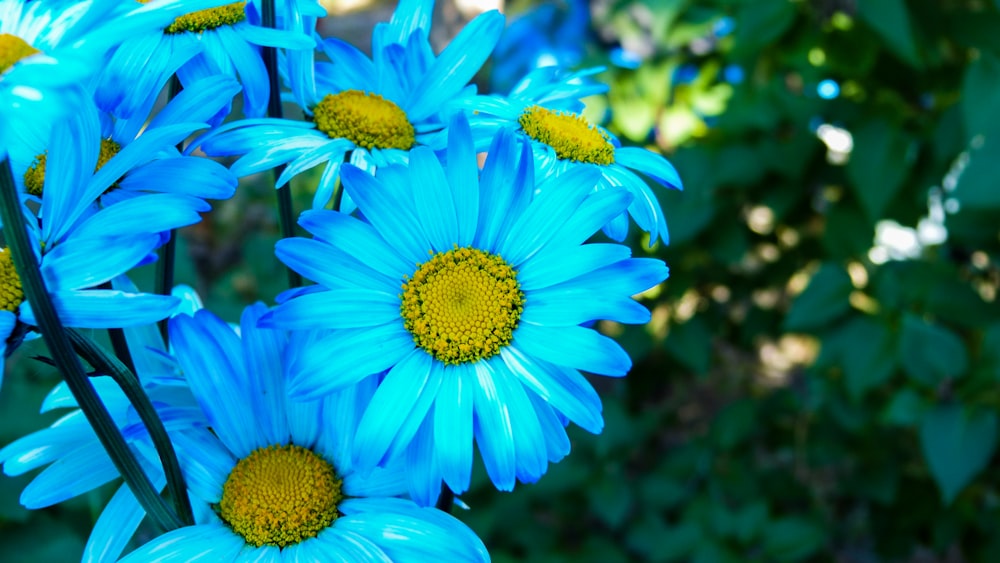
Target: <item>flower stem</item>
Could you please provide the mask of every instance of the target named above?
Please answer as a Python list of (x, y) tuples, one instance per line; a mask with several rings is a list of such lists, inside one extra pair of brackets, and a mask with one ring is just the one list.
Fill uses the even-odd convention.
[[(262, 47), (262, 57), (268, 74), (270, 91), (267, 113), (268, 117), (277, 118), (283, 117), (283, 113), (280, 93), (279, 76), (277, 68), (277, 50), (272, 47)], [(295, 236), (295, 224), (289, 182), (276, 190), (278, 205), (280, 230), (283, 238), (290, 238)], [(275, 4), (274, 0), (263, 0), (261, 16), (263, 27), (274, 29), (276, 25)], [(287, 269), (290, 287), (299, 287), (303, 284), (300, 274), (292, 269)], [(273, 172), (275, 179), (279, 177), (286, 166), (280, 164)]]
[(56, 364), (78, 404), (115, 466), (138, 501), (158, 526), (165, 530), (171, 530), (182, 526), (183, 522), (158, 493), (143, 470), (87, 377), (79, 360), (73, 352), (69, 340), (42, 280), (38, 260), (29, 240), (24, 217), (8, 160), (5, 156), (0, 162), (0, 214), (4, 227), (4, 234), (25, 294), (34, 312), (42, 335)]
[(451, 513), (454, 501), (454, 493), (446, 484), (442, 484), (442, 489), (435, 507), (445, 512)]
[[(174, 284), (174, 275), (176, 255), (176, 229), (172, 229), (167, 242), (163, 245), (157, 262), (154, 292), (161, 295), (170, 295)], [(183, 88), (179, 80), (175, 74), (170, 78), (168, 89), (168, 100), (175, 98)], [(159, 331), (164, 342), (168, 342), (167, 318), (158, 322)], [(183, 142), (178, 145), (178, 150), (183, 152)]]
[(176, 512), (185, 525), (194, 525), (194, 518), (186, 486), (173, 445), (150, 399), (146, 394), (135, 373), (115, 357), (109, 355), (93, 341), (77, 331), (69, 329), (67, 333), (76, 352), (90, 363), (99, 373), (111, 376), (124, 393), (138, 414), (145, 426), (160, 458), (167, 481), (167, 487), (173, 501)]

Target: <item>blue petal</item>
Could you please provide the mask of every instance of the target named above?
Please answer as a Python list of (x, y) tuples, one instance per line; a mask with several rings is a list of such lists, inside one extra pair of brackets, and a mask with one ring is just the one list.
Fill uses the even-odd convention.
[(380, 237), (378, 232), (369, 224), (349, 215), (325, 210), (307, 210), (300, 215), (299, 224), (317, 238), (345, 250), (361, 262), (396, 280), (402, 281), (405, 276), (413, 273), (414, 266), (401, 258), (387, 242)]
[(56, 246), (44, 256), (41, 269), (44, 280), (50, 289), (69, 290), (93, 287), (108, 281), (137, 265), (155, 248), (159, 241), (159, 236), (151, 235), (129, 237), (129, 239), (104, 237), (96, 238), (72, 238)]
[[(94, 525), (83, 553), (81, 561), (114, 561), (118, 559), (146, 514), (127, 485), (122, 485), (105, 507), (97, 521)], [(165, 486), (165, 477), (157, 476), (152, 484), (158, 491)]]
[(577, 211), (563, 226), (559, 233), (555, 234), (545, 247), (553, 250), (581, 244), (617, 215), (621, 214), (625, 210), (632, 199), (631, 194), (624, 190), (609, 190), (605, 189), (590, 194), (580, 206)]
[(152, 129), (167, 125), (174, 122), (208, 122), (231, 102), (233, 97), (241, 90), (241, 84), (231, 77), (223, 75), (215, 75), (198, 80), (185, 88), (162, 109), (157, 114), (149, 123), (148, 128)]
[[(118, 328), (151, 323), (168, 317), (180, 303), (175, 297), (146, 294), (133, 294), (110, 290), (89, 290), (78, 291), (59, 291), (53, 294), (53, 301), (60, 318), (66, 326), (78, 328)], [(21, 320), (30, 325), (37, 324), (29, 304), (25, 303), (21, 307)]]
[(500, 13), (494, 10), (480, 15), (467, 24), (448, 46), (435, 60), (409, 96), (413, 101), (407, 112), (411, 120), (419, 121), (440, 110), (441, 100), (449, 100), (466, 86), (490, 55), (503, 30), (504, 18)]
[(307, 278), (327, 288), (356, 287), (367, 287), (387, 292), (398, 291), (402, 282), (401, 278), (392, 278), (374, 270), (343, 250), (320, 241), (302, 238), (288, 238), (278, 241), (275, 250), (276, 256), (289, 267)]
[(277, 306), (262, 322), (261, 326), (267, 327), (286, 326), (301, 330), (330, 328), (335, 329), (370, 327), (385, 324), (399, 318), (400, 300), (397, 295), (381, 291), (357, 288), (359, 289), (336, 289), (299, 296)]
[(575, 423), (591, 433), (600, 433), (603, 428), (602, 408), (600, 398), (587, 380), (576, 369), (563, 368), (544, 362), (539, 361), (524, 353), (515, 346), (509, 346), (501, 350), (501, 357), (512, 374), (535, 394), (567, 417)]
[(220, 522), (183, 527), (166, 533), (154, 539), (122, 559), (120, 563), (186, 563), (196, 561), (211, 561), (220, 562), (235, 561), (237, 555), (245, 545), (245, 541)]
[(631, 256), (631, 251), (627, 246), (615, 244), (595, 243), (566, 249), (550, 250), (538, 253), (521, 265), (518, 271), (517, 280), (523, 291), (529, 292), (563, 282), (578, 277), (607, 265), (627, 259)]
[(61, 502), (92, 490), (110, 481), (120, 475), (103, 449), (91, 443), (80, 447), (56, 461), (40, 473), (24, 489), (20, 498), (21, 503), (28, 509), (39, 509)]
[(216, 162), (205, 157), (184, 157), (160, 159), (141, 166), (128, 175), (119, 182), (119, 189), (126, 190), (160, 192), (194, 196), (200, 198), (221, 200), (230, 198), (234, 194), (237, 183), (237, 179), (228, 169)]
[(341, 330), (323, 339), (323, 346), (318, 346), (307, 356), (292, 359), (288, 391), (292, 396), (303, 400), (320, 397), (345, 386), (354, 384), (364, 378), (390, 368), (414, 349), (412, 337), (402, 326), (401, 322), (394, 322), (379, 327)]
[(650, 312), (642, 305), (631, 299), (628, 295), (611, 295), (600, 290), (554, 288), (534, 291), (530, 293), (520, 320), (527, 323), (546, 326), (574, 326), (601, 319), (610, 320), (627, 324), (644, 324), (650, 320)]
[(247, 373), (247, 394), (251, 404), (247, 405), (255, 414), (258, 426), (267, 444), (285, 444), (289, 437), (289, 430), (285, 415), (285, 392), (284, 367), (286, 363), (285, 351), (288, 339), (283, 331), (258, 329), (258, 321), (268, 308), (261, 303), (257, 303), (246, 308), (241, 316), (240, 331), (244, 362)]
[(521, 384), (508, 370), (506, 365), (502, 362), (494, 360), (493, 366), (497, 375), (494, 379), (494, 383), (506, 399), (507, 408), (512, 421), (516, 421), (517, 430), (513, 434), (516, 459), (516, 473), (519, 480), (526, 483), (536, 482), (547, 470), (547, 451), (544, 437), (538, 417)]
[(447, 152), (447, 163), (445, 170), (451, 190), (458, 222), (458, 246), (463, 247), (471, 245), (474, 239), (478, 224), (479, 208), (479, 171), (470, 128), (468, 121), (461, 113), (457, 113), (452, 119), (449, 126)]
[(444, 480), (454, 492), (460, 493), (468, 489), (470, 482), (473, 454), (473, 388), (476, 384), (474, 371), (467, 363), (444, 369), (441, 386), (434, 410), (434, 439), (438, 463)]
[(474, 386), (475, 435), (488, 475), (498, 490), (507, 491), (513, 490), (516, 476), (516, 457), (512, 424), (506, 395), (493, 379), (508, 375), (496, 372), (490, 362), (480, 362), (474, 364), (478, 384)]
[(515, 331), (513, 344), (526, 354), (554, 364), (603, 375), (616, 376), (626, 375), (631, 366), (631, 360), (627, 354), (615, 341), (593, 330), (581, 327), (542, 327), (522, 322)]
[(606, 294), (624, 296), (634, 295), (650, 288), (666, 279), (669, 272), (667, 266), (660, 260), (648, 258), (634, 258), (614, 263), (589, 272), (586, 276), (582, 276), (551, 286), (544, 291), (557, 291), (561, 290), (578, 291), (591, 291), (597, 294)]
[[(415, 264), (426, 260), (432, 247), (429, 241), (425, 238), (422, 226), (412, 211), (412, 195), (406, 196), (402, 195), (395, 182), (388, 180), (381, 182), (354, 166), (346, 165), (341, 168), (342, 181), (363, 214), (380, 233), (384, 239), (397, 247), (397, 251), (407, 261)], [(380, 177), (385, 177), (385, 173), (392, 169), (380, 169)]]
[(439, 252), (451, 250), (458, 242), (458, 222), (455, 203), (453, 199), (453, 190), (458, 191), (467, 190), (470, 186), (451, 186), (448, 181), (440, 164), (430, 149), (423, 147), (416, 147), (410, 153), (409, 172), (413, 178), (418, 179), (413, 186), (415, 210), (421, 221), (428, 239), (433, 249)]
[(191, 388), (216, 434), (236, 456), (243, 458), (257, 447), (265, 445), (256, 423), (256, 414), (247, 408), (249, 402), (245, 394), (246, 369), (239, 338), (228, 324), (206, 310), (201, 310), (194, 317), (176, 316), (169, 321), (170, 341), (175, 348), (178, 361)]
[(322, 144), (311, 150), (303, 153), (290, 162), (280, 175), (275, 186), (280, 187), (289, 182), (291, 178), (306, 170), (325, 162), (331, 165), (338, 165), (348, 151), (354, 148), (354, 143), (347, 139), (333, 139), (329, 142)]
[(528, 397), (534, 407), (543, 431), (545, 438), (548, 459), (550, 463), (558, 462), (570, 453), (571, 445), (565, 429), (565, 423), (560, 414), (548, 403), (538, 395), (533, 393), (528, 393)]
[(399, 456), (396, 465), (405, 467), (407, 474), (407, 488), (410, 498), (420, 506), (435, 506), (442, 491), (442, 479), (439, 465), (434, 453), (435, 447), (433, 420), (432, 416), (424, 416), (419, 428), (406, 448), (404, 456)]
[(375, 89), (375, 81), (377, 74), (375, 66), (369, 58), (351, 44), (336, 38), (325, 38), (319, 46), (334, 64), (339, 80), (346, 84), (350, 84), (352, 89), (370, 92)]
[(193, 496), (206, 503), (216, 503), (221, 500), (224, 483), (237, 463), (236, 459), (215, 435), (204, 429), (195, 429), (176, 433), (171, 436), (176, 448), (189, 492)]
[(401, 433), (401, 429), (413, 413), (422, 419), (437, 393), (440, 382), (440, 372), (432, 369), (433, 359), (423, 351), (412, 349), (409, 354), (396, 363), (379, 386), (368, 408), (363, 415), (356, 432), (352, 458), (355, 466), (362, 472), (383, 463), (389, 451)]
[(238, 73), (244, 89), (244, 114), (248, 117), (260, 117), (264, 115), (266, 110), (270, 93), (267, 71), (259, 52), (253, 48), (235, 31), (229, 26), (220, 26), (215, 31), (223, 48)]
[(318, 542), (323, 548), (323, 553), (326, 561), (333, 563), (355, 563), (359, 562), (372, 563), (394, 563), (392, 559), (372, 540), (349, 530), (340, 530), (339, 517), (335, 524), (321, 532), (313, 541)]
[(137, 234), (166, 232), (171, 229), (191, 225), (200, 222), (200, 212), (208, 211), (208, 204), (197, 198), (185, 195), (160, 193), (161, 194), (144, 194), (140, 197), (133, 197), (104, 208), (85, 220), (73, 233), (74, 238), (88, 237), (132, 236)]
[(673, 188), (679, 190), (683, 188), (681, 180), (674, 166), (665, 158), (661, 155), (639, 147), (622, 147), (615, 150), (615, 160), (617, 164), (636, 170), (652, 178), (665, 187)]
[(313, 39), (306, 35), (297, 31), (267, 28), (246, 23), (233, 26), (233, 30), (243, 39), (252, 44), (292, 50), (313, 49), (315, 45)]
[(478, 248), (493, 249), (500, 235), (503, 223), (508, 214), (519, 212), (514, 203), (515, 193), (525, 189), (521, 182), (515, 181), (515, 185), (511, 186), (511, 171), (518, 166), (519, 151), (512, 132), (507, 129), (502, 129), (493, 140), (481, 175), (480, 184), (478, 230), (474, 245)]

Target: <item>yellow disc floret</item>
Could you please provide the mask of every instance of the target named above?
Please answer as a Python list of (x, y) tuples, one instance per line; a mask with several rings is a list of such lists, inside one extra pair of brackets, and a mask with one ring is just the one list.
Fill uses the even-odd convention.
[(500, 257), (474, 248), (456, 248), (450, 251), (437, 253), (429, 260), (418, 266), (416, 271), (403, 285), (401, 312), (405, 328), (412, 334), (415, 344), (438, 360), (447, 364), (458, 364), (490, 358), (511, 342), (525, 303), (525, 297), (518, 284), (515, 270)]
[(0, 309), (8, 311), (16, 314), (20, 305), (24, 300), (24, 295), (20, 279), (15, 269), (10, 251), (6, 247), (0, 251)]
[(316, 127), (332, 138), (346, 138), (362, 148), (394, 149), (409, 150), (415, 143), (415, 129), (408, 119), (406, 114), (399, 106), (377, 94), (364, 92), (357, 90), (348, 90), (335, 94), (328, 94), (313, 110)]
[(225, 482), (218, 512), (222, 519), (250, 545), (258, 547), (265, 545), (285, 547), (316, 536), (337, 518), (337, 505), (343, 498), (341, 490), (342, 482), (336, 475), (332, 465), (314, 452), (298, 445), (259, 447), (237, 463)]
[[(241, 1), (213, 8), (196, 11), (177, 18), (163, 31), (168, 34), (176, 34), (186, 32), (200, 33), (208, 30), (212, 30), (223, 26), (236, 24), (246, 20), (246, 1)], [(150, 0), (138, 0), (143, 4)]]
[(19, 37), (11, 34), (4, 33), (0, 35), (0, 74), (2, 74), (12, 67), (17, 62), (32, 55), (40, 53), (40, 51), (36, 49)]
[[(46, 170), (46, 166), (47, 156), (45, 152), (36, 156), (35, 159), (24, 175), (24, 183), (28, 193), (40, 197), (42, 196), (44, 189), (44, 181)], [(102, 139), (100, 146), (100, 150), (95, 168), (95, 172), (101, 168), (121, 150), (121, 146), (116, 142), (110, 139)], [(110, 191), (118, 186), (117, 179), (105, 192)]]
[(540, 106), (531, 106), (524, 111), (518, 119), (523, 131), (532, 138), (553, 148), (559, 159), (602, 165), (609, 165), (615, 163), (614, 148), (607, 133), (592, 125), (583, 117), (570, 112), (560, 112), (549, 110)]

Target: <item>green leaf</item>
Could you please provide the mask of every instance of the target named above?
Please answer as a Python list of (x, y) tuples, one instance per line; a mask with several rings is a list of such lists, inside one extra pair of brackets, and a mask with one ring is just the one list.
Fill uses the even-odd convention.
[(980, 327), (985, 326), (1000, 317), (1000, 312), (996, 303), (988, 303), (967, 283), (954, 279), (949, 279), (933, 285), (928, 292), (926, 305), (927, 311), (931, 313), (937, 318), (965, 327)]
[(671, 326), (670, 331), (665, 341), (665, 345), (672, 355), (697, 374), (701, 375), (707, 372), (710, 365), (711, 359), (713, 336), (704, 319), (698, 315), (681, 324)]
[(964, 207), (972, 209), (980, 208), (993, 209), (1000, 207), (1000, 184), (996, 172), (996, 164), (1000, 159), (1000, 127), (979, 140), (968, 152), (969, 158), (967, 166), (963, 169), (955, 187), (954, 196)]
[(899, 359), (905, 372), (916, 382), (935, 387), (948, 378), (955, 378), (963, 374), (968, 369), (968, 358), (964, 343), (954, 332), (942, 326), (930, 323), (907, 312), (903, 319), (899, 350)]
[(853, 287), (849, 276), (844, 268), (832, 263), (824, 263), (813, 276), (804, 291), (794, 300), (784, 322), (785, 329), (791, 331), (805, 331), (821, 328), (847, 311), (850, 306), (848, 299)]
[(895, 350), (896, 344), (892, 331), (882, 320), (866, 316), (858, 316), (845, 325), (841, 330), (845, 338), (841, 359), (847, 389), (852, 398), (859, 399), (869, 390), (882, 384), (891, 376), (896, 366)]
[(1000, 59), (989, 53), (982, 52), (978, 58), (968, 65), (962, 83), (962, 95), (960, 103), (965, 130), (967, 140), (978, 134), (1000, 132), (1000, 95)]
[(890, 49), (905, 62), (913, 67), (918, 68), (922, 65), (917, 49), (917, 44), (914, 38), (909, 16), (904, 0), (863, 0), (857, 4), (859, 18), (873, 28), (887, 43)]
[(874, 227), (860, 208), (847, 202), (841, 202), (831, 208), (827, 214), (821, 241), (825, 250), (830, 258), (843, 260), (865, 256), (871, 247), (874, 236)]
[(686, 521), (676, 526), (668, 526), (661, 515), (652, 512), (648, 512), (643, 514), (635, 524), (629, 527), (626, 537), (626, 543), (630, 549), (642, 556), (640, 560), (647, 561), (684, 561), (703, 540), (703, 532), (701, 527), (697, 522)]
[(846, 168), (846, 172), (853, 190), (868, 218), (873, 223), (882, 218), (887, 205), (896, 195), (901, 187), (912, 165), (915, 152), (911, 150), (912, 142), (902, 134), (898, 127), (882, 119), (874, 119), (866, 123), (853, 133), (854, 147)]
[(818, 551), (826, 542), (825, 531), (815, 523), (805, 518), (797, 517), (786, 517), (773, 522), (764, 529), (764, 552), (774, 560), (782, 562), (787, 561), (799, 561), (807, 558)]
[(979, 410), (970, 411), (957, 404), (940, 405), (925, 414), (920, 427), (920, 436), (923, 452), (932, 474), (940, 489), (945, 504), (950, 504), (961, 490), (987, 465), (997, 445), (997, 414), (991, 411)]
[(897, 392), (882, 413), (882, 420), (884, 424), (906, 427), (913, 427), (917, 425), (928, 405), (922, 396), (914, 390), (909, 388), (904, 388)]
[(590, 514), (594, 515), (611, 529), (618, 529), (625, 521), (633, 506), (634, 495), (628, 484), (628, 480), (620, 476), (616, 478), (603, 478), (587, 487), (587, 497), (590, 504)]
[(791, 26), (794, 22), (795, 18), (796, 5), (788, 0), (760, 0), (743, 4), (735, 19), (740, 22), (735, 35), (736, 42), (732, 53), (739, 55), (754, 55), (766, 47), (776, 42)]
[(756, 404), (751, 400), (740, 400), (729, 405), (719, 413), (712, 424), (712, 434), (718, 445), (724, 449), (731, 449), (746, 439), (754, 431), (757, 414)]

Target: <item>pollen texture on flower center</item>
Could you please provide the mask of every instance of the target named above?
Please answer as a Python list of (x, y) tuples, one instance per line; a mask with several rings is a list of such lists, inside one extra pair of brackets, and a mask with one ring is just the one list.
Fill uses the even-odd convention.
[[(43, 195), (46, 170), (47, 154), (43, 153), (36, 156), (34, 161), (24, 174), (24, 181), (25, 187), (29, 194), (40, 197)], [(95, 172), (101, 168), (121, 150), (121, 146), (116, 142), (110, 139), (103, 139), (101, 142), (99, 155), (95, 168)], [(116, 180), (106, 191), (109, 191), (117, 187), (118, 183)]]
[(328, 94), (313, 110), (316, 127), (332, 138), (345, 138), (364, 148), (394, 149), (409, 150), (415, 143), (415, 130), (404, 112), (399, 106), (377, 94), (364, 92), (357, 90), (348, 90), (335, 94)]
[(265, 545), (286, 547), (316, 536), (337, 518), (337, 505), (342, 499), (341, 484), (331, 464), (310, 450), (298, 445), (259, 447), (237, 463), (225, 482), (218, 510), (222, 519), (250, 545), (258, 547)]
[(515, 270), (500, 257), (474, 248), (456, 248), (449, 251), (435, 254), (430, 260), (419, 265), (415, 273), (403, 285), (401, 312), (405, 328), (412, 334), (415, 344), (439, 361), (449, 364), (458, 364), (490, 358), (511, 342), (523, 309), (525, 299), (517, 281)]
[(605, 132), (590, 124), (584, 117), (568, 112), (557, 112), (538, 106), (533, 106), (526, 109), (518, 119), (523, 131), (532, 138), (553, 148), (559, 159), (602, 165), (609, 165), (615, 163), (614, 148)]
[(5, 248), (0, 253), (0, 309), (8, 311), (16, 314), (20, 305), (24, 299), (24, 295), (21, 284), (21, 281), (15, 269), (10, 251)]
[(198, 33), (228, 25), (234, 25), (246, 20), (245, 1), (241, 1), (214, 8), (199, 10), (177, 18), (164, 31), (168, 34), (174, 34), (186, 32)]
[(0, 74), (4, 73), (20, 60), (41, 52), (17, 36), (4, 33), (0, 35)]

